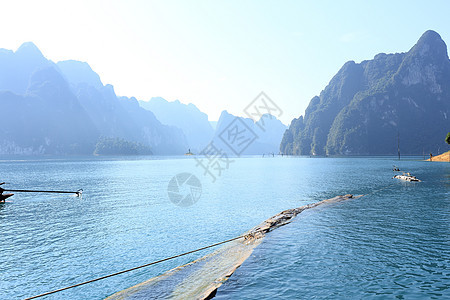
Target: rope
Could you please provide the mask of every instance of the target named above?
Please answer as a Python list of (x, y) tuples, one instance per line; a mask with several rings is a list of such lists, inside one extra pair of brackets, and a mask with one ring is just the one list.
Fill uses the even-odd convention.
[(41, 294), (24, 299), (24, 300), (28, 300), (37, 298), (45, 296), (66, 290), (97, 281), (101, 280), (118, 275), (128, 272), (143, 268), (149, 266), (163, 262), (183, 256), (203, 250), (220, 245), (226, 243), (239, 239), (248, 237), (246, 235), (242, 235), (237, 237), (233, 238), (220, 242), (207, 246), (180, 254), (174, 256), (159, 260), (139, 266), (124, 270), (97, 278), (80, 283), (69, 286)]
[[(35, 299), (38, 298), (59, 292), (70, 289), (104, 279), (115, 276), (132, 271), (153, 265), (170, 260), (180, 257), (203, 250), (210, 248), (233, 241), (238, 239), (245, 238), (245, 239), (254, 238), (257, 232), (252, 232), (254, 233), (239, 236), (220, 242), (203, 247), (170, 257), (152, 262), (142, 265), (107, 275), (76, 284), (44, 293), (24, 299), (25, 300)], [(380, 189), (376, 190), (368, 194), (362, 196), (367, 196), (375, 193), (385, 189), (395, 184), (390, 184)], [(70, 191), (65, 193), (71, 193)]]

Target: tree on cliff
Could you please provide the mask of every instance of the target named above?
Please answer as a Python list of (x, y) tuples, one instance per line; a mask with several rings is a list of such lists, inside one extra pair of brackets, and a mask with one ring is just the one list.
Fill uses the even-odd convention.
[(447, 144), (450, 144), (450, 132), (448, 132), (445, 140)]

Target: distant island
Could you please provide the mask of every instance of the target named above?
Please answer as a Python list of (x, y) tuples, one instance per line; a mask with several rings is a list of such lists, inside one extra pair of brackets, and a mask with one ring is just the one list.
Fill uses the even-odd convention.
[(376, 55), (373, 60), (367, 60), (360, 63), (348, 61), (331, 80), (327, 87), (317, 96), (310, 101), (304, 116), (294, 119), (284, 134), (280, 147), (280, 153), (295, 155), (397, 155), (399, 145), (401, 153), (406, 155), (436, 153), (437, 149), (447, 149), (442, 137), (449, 131), (450, 117), (450, 63), (446, 45), (437, 32), (431, 30), (424, 33), (414, 47), (408, 53), (382, 54)]
[(119, 138), (101, 138), (99, 142), (97, 143), (94, 151), (94, 155), (151, 155), (153, 154), (150, 147), (138, 143), (127, 141), (123, 139)]

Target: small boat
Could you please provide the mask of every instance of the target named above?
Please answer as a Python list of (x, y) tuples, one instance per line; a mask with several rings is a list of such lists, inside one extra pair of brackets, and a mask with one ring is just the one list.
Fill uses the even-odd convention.
[(410, 182), (420, 182), (422, 181), (418, 179), (414, 176), (413, 176), (409, 173), (404, 173), (401, 175), (396, 175), (392, 178), (398, 178), (396, 179), (404, 180)]
[[(14, 195), (15, 194), (9, 193), (4, 194), (4, 189), (0, 187), (0, 203), (4, 203), (6, 199)], [(5, 182), (1, 182), (0, 185), (6, 184), (5, 183)]]
[(398, 172), (401, 170), (396, 166), (394, 164), (393, 169), (394, 172)]
[(187, 153), (183, 154), (186, 155), (194, 155), (196, 154), (192, 153), (190, 149), (189, 149)]
[(14, 194), (11, 193), (3, 194), (4, 193), (0, 194), (0, 203), (3, 202), (5, 202), (6, 199), (14, 195)]

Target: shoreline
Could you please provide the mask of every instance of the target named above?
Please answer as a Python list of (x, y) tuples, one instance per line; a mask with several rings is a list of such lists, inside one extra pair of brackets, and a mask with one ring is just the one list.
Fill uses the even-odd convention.
[(441, 162), (450, 162), (450, 151), (445, 152), (437, 156), (432, 157), (431, 161), (430, 159), (428, 159), (424, 161)]

